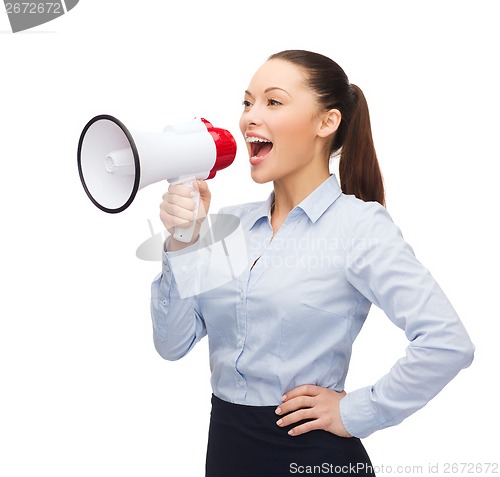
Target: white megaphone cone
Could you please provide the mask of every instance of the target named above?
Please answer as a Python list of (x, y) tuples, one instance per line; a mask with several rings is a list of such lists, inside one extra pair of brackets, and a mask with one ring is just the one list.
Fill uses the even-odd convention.
[[(161, 180), (167, 180), (171, 183), (182, 183), (192, 186), (192, 182), (197, 179), (209, 179), (214, 177), (217, 171), (227, 167), (233, 162), (236, 154), (236, 143), (232, 135), (226, 130), (213, 127), (211, 123), (203, 119), (196, 119), (187, 123), (168, 126), (161, 132), (131, 132), (117, 119), (109, 115), (99, 115), (90, 120), (82, 131), (78, 146), (78, 168), (83, 187), (93, 203), (102, 210), (109, 213), (119, 213), (126, 209), (133, 201), (139, 189)], [(193, 221), (188, 228), (177, 227), (173, 237), (184, 242), (190, 242), (196, 221)], [(199, 193), (195, 190), (195, 200), (198, 208)]]

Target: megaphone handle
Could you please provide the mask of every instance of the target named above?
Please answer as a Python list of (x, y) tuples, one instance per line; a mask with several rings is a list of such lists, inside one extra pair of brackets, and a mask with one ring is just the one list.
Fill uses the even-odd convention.
[[(190, 223), (189, 227), (176, 227), (174, 231), (173, 237), (177, 240), (186, 243), (190, 242), (193, 238), (193, 234), (196, 223), (196, 219)], [(185, 185), (192, 188), (194, 193), (192, 198), (195, 203), (195, 209), (194, 211), (197, 218), (200, 198), (200, 192), (193, 187), (193, 180), (182, 183)]]

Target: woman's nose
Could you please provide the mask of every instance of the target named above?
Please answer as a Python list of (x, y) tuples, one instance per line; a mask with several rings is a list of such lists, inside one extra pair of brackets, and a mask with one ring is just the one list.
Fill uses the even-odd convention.
[(255, 126), (261, 124), (262, 122), (261, 114), (259, 112), (258, 108), (254, 106), (247, 111), (244, 111), (242, 115), (242, 123), (243, 123), (248, 126)]

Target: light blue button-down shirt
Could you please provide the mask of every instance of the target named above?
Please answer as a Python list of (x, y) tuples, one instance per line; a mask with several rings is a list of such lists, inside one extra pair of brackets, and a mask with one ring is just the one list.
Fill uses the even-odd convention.
[[(474, 346), (451, 304), (427, 269), (419, 262), (384, 207), (375, 202), (364, 202), (341, 192), (336, 178), (332, 175), (289, 213), (287, 218), (273, 239), (270, 218), (272, 195), (265, 201), (225, 208), (222, 212), (239, 218), (245, 242), (243, 250), (246, 265), (241, 273), (214, 288), (210, 288), (211, 248), (194, 245), (180, 252), (164, 253), (162, 271), (152, 284), (152, 315), (155, 347), (164, 359), (175, 360), (185, 356), (201, 338), (208, 334), (212, 389), (215, 396), (230, 402), (249, 405), (278, 405), (284, 392), (303, 384), (313, 384), (339, 391), (343, 391), (353, 343), (366, 318), (372, 303), (381, 308), (392, 322), (404, 331), (409, 342), (406, 353), (388, 372), (372, 385), (349, 392), (340, 402), (341, 419), (348, 432), (356, 437), (365, 437), (377, 430), (397, 424), (427, 403), (463, 368), (473, 361)], [(184, 285), (202, 282), (197, 293), (179, 293)]]

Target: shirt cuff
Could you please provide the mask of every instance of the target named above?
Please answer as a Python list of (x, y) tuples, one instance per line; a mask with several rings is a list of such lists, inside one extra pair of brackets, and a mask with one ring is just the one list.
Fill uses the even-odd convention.
[(167, 286), (170, 287), (174, 284), (180, 298), (185, 298), (196, 295), (200, 292), (200, 255), (197, 241), (195, 243), (181, 250), (173, 252), (166, 251), (167, 243), (162, 254), (162, 273)]
[(383, 427), (379, 421), (375, 418), (375, 413), (372, 407), (371, 398), (372, 386), (367, 386), (349, 393), (340, 400), (340, 415), (343, 424), (348, 433), (355, 437), (362, 438), (366, 437)]

